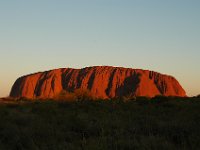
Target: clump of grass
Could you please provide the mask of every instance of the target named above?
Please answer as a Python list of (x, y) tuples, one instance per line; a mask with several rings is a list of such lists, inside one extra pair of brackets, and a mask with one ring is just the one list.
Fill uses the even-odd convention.
[(68, 92), (64, 90), (62, 91), (53, 98), (54, 100), (61, 101), (70, 101), (68, 102), (72, 101), (76, 101), (77, 99), (76, 95), (74, 93)]
[(94, 97), (89, 90), (78, 89), (73, 92), (69, 92), (64, 90), (62, 91), (53, 98), (55, 100), (62, 101), (66, 101), (70, 102), (75, 101), (81, 101), (92, 100), (96, 99)]
[(75, 96), (76, 94), (77, 99), (81, 101), (84, 100), (94, 100), (95, 99), (91, 92), (88, 90), (78, 89), (74, 91)]

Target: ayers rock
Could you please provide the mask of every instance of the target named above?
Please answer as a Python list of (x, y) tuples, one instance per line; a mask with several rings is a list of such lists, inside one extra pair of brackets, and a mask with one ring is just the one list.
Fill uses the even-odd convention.
[(41, 72), (21, 77), (17, 79), (12, 88), (10, 95), (12, 97), (40, 98), (52, 98), (57, 95), (64, 90), (70, 92), (77, 90), (75, 89), (89, 90), (92, 95), (96, 98), (103, 98), (103, 99), (120, 97), (125, 96), (142, 96), (153, 97), (157, 95), (170, 96), (176, 96), (185, 97), (186, 93), (179, 83), (174, 77), (147, 70), (124, 68), (120, 67), (100, 66), (96, 66), (92, 67), (88, 67), (81, 69), (77, 69), (65, 68)]

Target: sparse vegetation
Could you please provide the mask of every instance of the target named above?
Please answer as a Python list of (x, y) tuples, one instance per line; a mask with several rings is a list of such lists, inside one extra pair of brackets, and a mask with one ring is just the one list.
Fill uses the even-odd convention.
[(55, 100), (62, 101), (70, 101), (68, 102), (73, 101), (77, 101), (90, 100), (94, 100), (94, 98), (90, 91), (88, 90), (78, 89), (73, 92), (68, 92), (64, 90), (59, 93), (59, 94), (54, 97)]
[(77, 98), (75, 94), (73, 93), (68, 92), (64, 90), (62, 91), (57, 95), (54, 97), (54, 100), (61, 101), (66, 101), (70, 102), (71, 101), (75, 101)]
[(138, 150), (150, 149), (154, 150), (159, 149), (168, 150), (199, 149), (200, 145), (200, 97), (193, 98), (163, 97), (156, 97), (150, 100), (145, 97), (140, 97), (130, 101), (126, 99), (90, 101), (86, 99), (85, 95), (83, 100), (71, 102), (67, 101), (37, 101), (18, 100), (11, 103), (4, 103), (0, 104), (0, 150), (50, 150), (92, 150), (133, 149), (140, 149)]
[(76, 97), (79, 101), (88, 100), (94, 100), (94, 98), (92, 94), (89, 90), (78, 89), (74, 91), (74, 93), (76, 96)]

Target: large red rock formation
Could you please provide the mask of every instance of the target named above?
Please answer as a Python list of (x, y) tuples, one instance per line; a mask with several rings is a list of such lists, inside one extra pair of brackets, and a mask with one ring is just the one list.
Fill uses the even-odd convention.
[(71, 92), (75, 91), (76, 89), (89, 90), (92, 95), (97, 98), (104, 98), (102, 99), (110, 98), (114, 98), (124, 96), (144, 96), (153, 97), (157, 95), (170, 96), (179, 96), (183, 97), (187, 95), (184, 90), (175, 78), (171, 76), (161, 74), (156, 72), (145, 70), (125, 68), (118, 67), (100, 66), (94, 67), (89, 67), (81, 69), (73, 69), (69, 68), (59, 69), (33, 74), (21, 77), (17, 79), (12, 88), (10, 95), (12, 97), (42, 98), (51, 98), (58, 94), (64, 90)]

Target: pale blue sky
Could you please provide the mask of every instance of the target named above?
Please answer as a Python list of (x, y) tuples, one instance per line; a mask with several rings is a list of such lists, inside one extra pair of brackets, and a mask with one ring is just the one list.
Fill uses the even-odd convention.
[(0, 97), (9, 95), (10, 89), (14, 82), (19, 76), (35, 72), (48, 70), (53, 68), (68, 67), (82, 68), (83, 67), (97, 65), (106, 65), (119, 66), (152, 70), (175, 76), (180, 82), (185, 89), (188, 95), (195, 95), (200, 94), (200, 30), (200, 0), (0, 0), (0, 65), (1, 69), (0, 78)]

